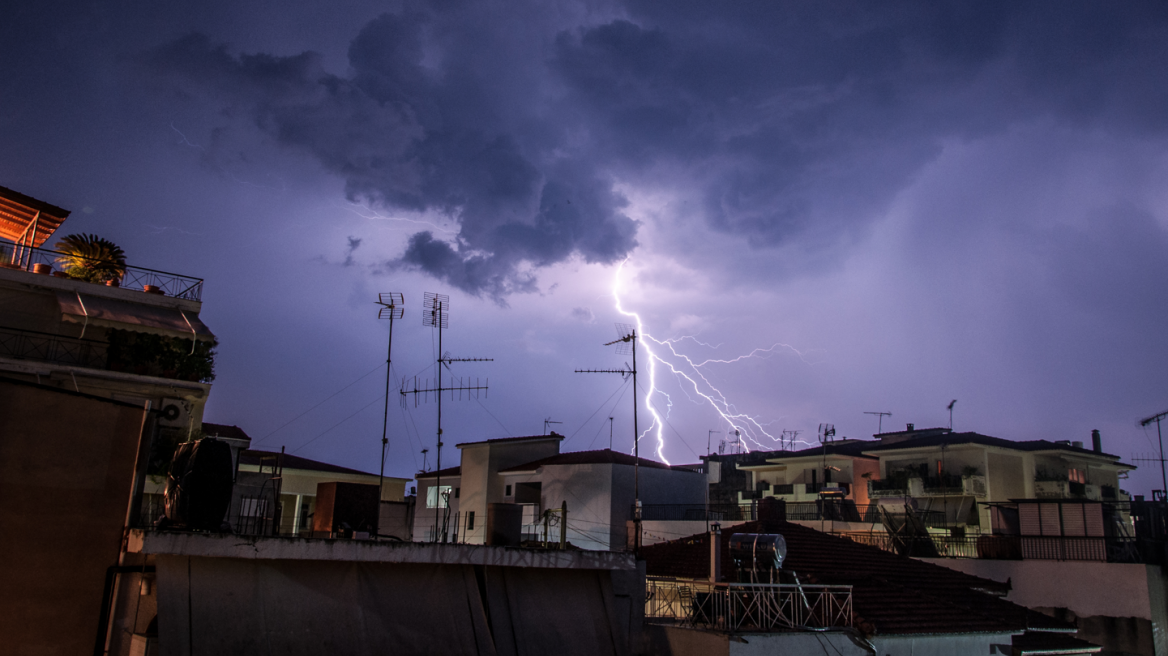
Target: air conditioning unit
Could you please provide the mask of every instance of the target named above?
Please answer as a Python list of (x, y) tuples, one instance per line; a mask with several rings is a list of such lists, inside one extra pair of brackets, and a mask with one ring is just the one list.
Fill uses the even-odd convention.
[(175, 427), (184, 428), (188, 426), (190, 418), (189, 409), (187, 403), (180, 399), (168, 398), (163, 398), (158, 410), (158, 422), (160, 426), (167, 427)]

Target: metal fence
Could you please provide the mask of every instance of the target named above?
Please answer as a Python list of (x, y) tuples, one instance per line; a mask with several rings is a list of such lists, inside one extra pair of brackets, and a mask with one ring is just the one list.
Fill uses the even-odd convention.
[(853, 626), (851, 586), (715, 583), (654, 577), (646, 577), (646, 619), (670, 620), (688, 626), (717, 629), (730, 632), (746, 630), (755, 631), (771, 631), (804, 628), (844, 628)]
[[(703, 504), (648, 504), (642, 506), (642, 519), (652, 521), (755, 521), (758, 517), (757, 499), (750, 502), (738, 504), (712, 504), (708, 507)], [(878, 524), (882, 523), (881, 505), (873, 504), (858, 505), (848, 501), (785, 502), (785, 518), (790, 521), (845, 521)], [(929, 527), (943, 527), (948, 526), (944, 512), (914, 510), (913, 514)], [(905, 510), (884, 504), (883, 509), (894, 517), (903, 517)]]
[(842, 533), (838, 535), (857, 542), (902, 555), (921, 557), (965, 558), (1019, 560), (1025, 559), (1071, 561), (1126, 562), (1150, 562), (1135, 539), (1116, 537), (1023, 536), (1007, 535), (982, 535), (958, 537), (941, 535), (931, 536), (895, 536), (885, 533), (874, 532), (870, 533)]
[(0, 328), (0, 357), (33, 360), (88, 368), (105, 369), (108, 363), (108, 345), (104, 342), (66, 337), (34, 331)]
[[(200, 301), (203, 284), (203, 279), (134, 266), (126, 265), (124, 274), (118, 281), (118, 286), (130, 289), (145, 289), (146, 284), (157, 288), (166, 295), (189, 300)], [(84, 258), (51, 250), (0, 242), (0, 261), (8, 268), (18, 268), (25, 271), (33, 271), (35, 265), (39, 264), (59, 268), (59, 259), (66, 257), (80, 259)]]

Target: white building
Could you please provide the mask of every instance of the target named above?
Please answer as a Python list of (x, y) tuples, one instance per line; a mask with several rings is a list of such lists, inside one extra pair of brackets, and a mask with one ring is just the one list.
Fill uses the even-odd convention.
[(639, 477), (639, 496), (643, 504), (701, 504), (704, 500), (704, 474), (646, 459), (637, 460), (631, 455), (607, 450), (559, 453), (560, 434), (549, 435), (499, 439), (460, 444), (461, 467), (418, 475), (419, 508), (415, 516), (414, 540), (433, 540), (435, 535), (453, 542), (482, 544), (486, 542), (488, 504), (505, 503), (523, 506), (523, 539), (559, 541), (561, 534), (561, 509), (567, 507), (566, 540), (575, 547), (596, 550), (622, 550), (627, 547), (636, 496), (634, 479)]

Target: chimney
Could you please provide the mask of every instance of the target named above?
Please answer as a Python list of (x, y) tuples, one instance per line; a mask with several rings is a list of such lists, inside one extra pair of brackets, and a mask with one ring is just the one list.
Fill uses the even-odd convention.
[(719, 523), (713, 523), (709, 532), (710, 542), (710, 556), (709, 577), (711, 583), (718, 583), (722, 578), (721, 565), (722, 561), (721, 554), (721, 532)]
[(1096, 453), (1103, 453), (1102, 449), (1101, 436), (1100, 432), (1097, 428), (1092, 431), (1092, 437), (1093, 451)]
[(906, 431), (910, 432), (915, 430), (915, 424), (911, 423), (909, 423), (908, 422)]

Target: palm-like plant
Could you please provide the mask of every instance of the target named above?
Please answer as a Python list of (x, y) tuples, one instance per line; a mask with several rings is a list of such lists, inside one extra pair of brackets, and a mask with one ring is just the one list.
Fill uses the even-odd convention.
[(92, 234), (70, 234), (57, 241), (56, 250), (61, 254), (56, 260), (66, 273), (72, 277), (92, 282), (105, 282), (120, 279), (125, 274), (126, 266), (125, 254), (120, 247), (110, 241)]

